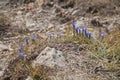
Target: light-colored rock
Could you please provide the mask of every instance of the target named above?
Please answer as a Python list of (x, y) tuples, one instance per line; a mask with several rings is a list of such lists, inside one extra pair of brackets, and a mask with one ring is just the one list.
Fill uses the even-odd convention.
[(46, 47), (39, 55), (33, 63), (33, 67), (41, 65), (44, 65), (50, 67), (55, 67), (56, 66), (61, 67), (65, 67), (65, 59), (62, 52), (57, 50), (54, 48)]
[(0, 44), (0, 51), (5, 50), (10, 50), (11, 52), (12, 48), (9, 47), (11, 46), (5, 46), (7, 45)]
[(29, 75), (26, 80), (33, 80)]
[(22, 11), (18, 11), (17, 14), (17, 15), (21, 15), (22, 13)]
[(0, 71), (0, 77), (3, 76), (4, 72), (5, 71)]
[(26, 27), (36, 26), (35, 25), (35, 21), (34, 23), (33, 19), (28, 18), (26, 21)]

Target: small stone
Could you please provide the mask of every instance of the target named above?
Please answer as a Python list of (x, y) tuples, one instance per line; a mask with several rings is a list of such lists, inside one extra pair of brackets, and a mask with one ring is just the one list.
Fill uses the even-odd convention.
[(62, 52), (57, 50), (54, 48), (46, 47), (39, 55), (33, 63), (33, 67), (41, 65), (46, 65), (44, 66), (52, 67), (52, 68), (56, 66), (61, 67), (65, 67), (65, 59)]
[(0, 51), (8, 51), (11, 50), (9, 51), (13, 50), (8, 46), (1, 44), (0, 45)]
[(26, 80), (33, 80), (29, 75)]
[(0, 77), (3, 76), (4, 72), (5, 71), (0, 71)]

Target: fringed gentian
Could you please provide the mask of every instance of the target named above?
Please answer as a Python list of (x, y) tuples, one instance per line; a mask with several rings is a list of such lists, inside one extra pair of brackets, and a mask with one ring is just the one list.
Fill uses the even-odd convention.
[(23, 45), (21, 44), (19, 44), (19, 48), (18, 49), (20, 52), (23, 51)]
[(82, 31), (82, 27), (77, 27), (76, 30), (77, 34), (82, 33), (83, 29)]
[(82, 29), (84, 34), (86, 35), (87, 32), (87, 28), (86, 27), (82, 27), (84, 28)]
[(23, 53), (18, 51), (18, 53), (17, 53), (19, 57), (25, 58), (27, 55)]
[(91, 33), (90, 32), (86, 32), (86, 36), (90, 39), (91, 37)]
[(32, 42), (33, 41), (34, 42), (36, 38), (35, 37), (33, 34), (31, 37)]
[(77, 28), (76, 27), (76, 23), (74, 21), (72, 24), (73, 29)]
[(50, 40), (53, 36), (53, 34), (48, 34), (48, 38), (50, 38)]
[(80, 27), (76, 27), (75, 29), (77, 34), (81, 33), (80, 32)]
[(83, 33), (83, 29), (84, 28), (80, 27), (80, 33)]
[(103, 39), (106, 35), (106, 33), (103, 33), (99, 36)]
[(27, 38), (25, 38), (25, 42), (28, 47), (29, 45), (29, 39)]

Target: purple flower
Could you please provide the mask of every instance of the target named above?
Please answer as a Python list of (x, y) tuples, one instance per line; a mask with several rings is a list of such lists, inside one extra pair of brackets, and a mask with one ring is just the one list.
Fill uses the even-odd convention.
[(82, 27), (84, 28), (82, 29), (85, 34), (87, 30), (87, 28), (86, 27)]
[(19, 44), (19, 46), (18, 50), (21, 52), (23, 49), (23, 45), (21, 44)]
[(76, 27), (76, 23), (74, 21), (72, 24), (73, 29), (77, 28)]
[(83, 31), (84, 35), (87, 35), (87, 28), (85, 27), (83, 27)]
[(79, 34), (81, 32), (82, 34), (83, 29), (82, 31), (82, 27), (78, 27), (76, 28), (75, 28), (77, 33)]
[(53, 36), (53, 34), (48, 34), (48, 38), (52, 38)]
[(80, 27), (76, 27), (75, 29), (78, 34), (80, 31)]
[(86, 32), (86, 35), (90, 40), (91, 36), (91, 32)]
[(28, 47), (29, 45), (29, 39), (27, 38), (25, 38), (25, 42)]
[(106, 35), (105, 31), (104, 33), (103, 33), (99, 36), (103, 39)]
[(17, 53), (19, 57), (22, 57), (23, 58), (27, 56), (27, 55), (23, 53), (18, 51), (18, 53)]
[(88, 29), (85, 27), (83, 27), (83, 31), (86, 31)]
[(36, 38), (34, 37), (36, 36), (32, 35), (31, 40), (34, 42)]

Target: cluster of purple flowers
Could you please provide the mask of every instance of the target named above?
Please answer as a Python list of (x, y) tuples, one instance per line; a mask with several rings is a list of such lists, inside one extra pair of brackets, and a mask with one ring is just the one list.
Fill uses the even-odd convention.
[[(75, 22), (73, 22), (72, 25), (73, 29), (76, 33), (77, 35), (81, 34), (86, 36), (86, 37), (90, 39), (92, 37), (92, 33), (88, 31), (86, 27), (77, 27)], [(100, 37), (103, 39), (106, 35), (105, 31), (104, 33), (100, 34)]]
[[(17, 53), (19, 57), (25, 58), (27, 55), (22, 51), (24, 51), (24, 47), (23, 44), (19, 44), (18, 53)], [(29, 43), (29, 39), (27, 38), (24, 39), (26, 46), (30, 47), (29, 46), (30, 44)], [(35, 42), (36, 39), (35, 36), (31, 36), (31, 41)]]
[(86, 36), (86, 37), (90, 39), (92, 34), (90, 34), (92, 33), (88, 31), (87, 28), (82, 26), (83, 27), (77, 27), (75, 22), (72, 23), (73, 31), (74, 29), (77, 35), (81, 34)]
[(19, 44), (18, 53), (17, 53), (19, 57), (22, 57), (23, 58), (27, 56), (27, 55), (23, 53), (23, 49), (24, 49), (22, 44)]

